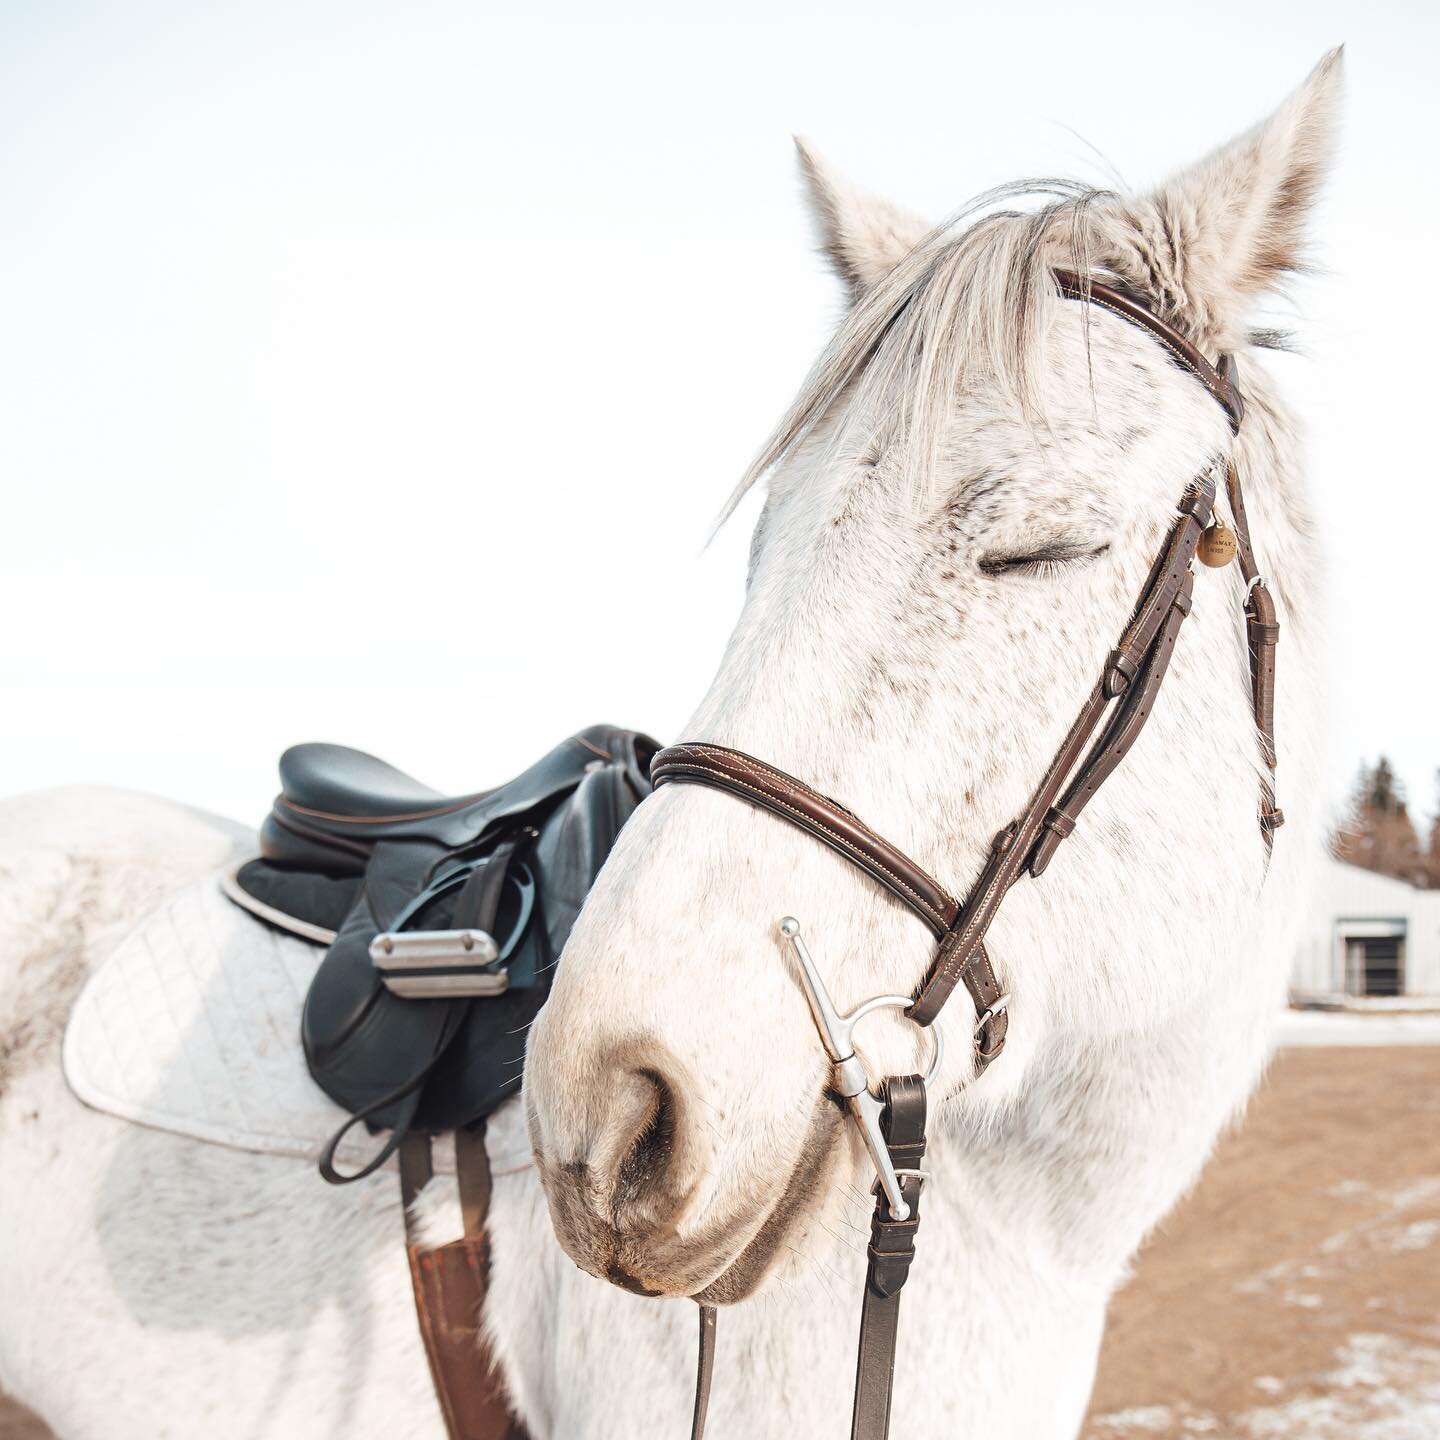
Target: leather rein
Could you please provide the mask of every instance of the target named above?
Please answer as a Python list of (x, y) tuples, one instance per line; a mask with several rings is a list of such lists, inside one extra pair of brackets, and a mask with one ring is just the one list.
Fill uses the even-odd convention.
[[(878, 1174), (857, 1365), (851, 1440), (883, 1440), (888, 1435), (900, 1291), (913, 1258), (925, 1145), (926, 1089), (939, 1064), (938, 1031), (932, 1076), (889, 1076), (874, 1095), (848, 1038), (851, 1027), (875, 1008), (892, 1005), (921, 1027), (930, 1027), (957, 986), (963, 984), (974, 1006), (973, 1061), (976, 1079), (1003, 1052), (1008, 1028), (1007, 999), (985, 948), (986, 933), (1008, 891), (1023, 875), (1040, 878), (1098, 790), (1124, 759), (1153, 709), (1184, 620), (1191, 610), (1195, 558), (1215, 567), (1237, 557), (1246, 586), (1244, 602), (1253, 712), (1266, 769), (1260, 788), (1258, 822), (1268, 855), (1284, 814), (1275, 806), (1274, 675), (1279, 628), (1273, 598), (1256, 565), (1238, 472), (1229, 460), (1225, 480), (1234, 531), (1215, 515), (1216, 478), (1209, 468), (1188, 483), (1129, 620), (1056, 755), (1021, 814), (995, 836), (979, 875), (962, 900), (849, 809), (761, 759), (728, 747), (696, 741), (662, 749), (651, 765), (652, 784), (693, 783), (723, 790), (796, 826), (840, 854), (898, 898), (929, 928), (938, 946), (918, 989), (909, 997), (877, 997), (846, 1017), (836, 1014), (793, 919), (781, 922), (781, 934), (792, 947), (818, 1029), (835, 1069), (835, 1087), (860, 1127)], [(1195, 375), (1228, 416), (1233, 435), (1238, 433), (1245, 413), (1233, 357), (1226, 354), (1213, 366), (1188, 340), (1127, 292), (1071, 271), (1057, 270), (1054, 278), (1063, 297), (1100, 306), (1155, 336), (1179, 365)], [(700, 1366), (692, 1437), (703, 1436), (714, 1356), (715, 1311), (701, 1305)]]

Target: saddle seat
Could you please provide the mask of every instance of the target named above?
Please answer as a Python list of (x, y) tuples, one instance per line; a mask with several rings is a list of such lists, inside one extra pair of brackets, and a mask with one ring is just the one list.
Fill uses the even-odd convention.
[(363, 874), (380, 842), (413, 842), (445, 851), (475, 844), (488, 834), (574, 787), (583, 773), (617, 763), (629, 766), (635, 780), (644, 785), (648, 750), (641, 760), (619, 753), (611, 727), (596, 726), (575, 736), (499, 787), (450, 798), (373, 755), (341, 745), (313, 742), (290, 747), (280, 758), (281, 791), (260, 830), (260, 856), (269, 866), (350, 877)]
[(319, 742), (294, 745), (282, 755), (279, 766), (282, 794), (293, 808), (351, 820), (370, 818), (392, 821), (426, 815), (465, 804), (477, 798), (478, 794), (450, 798), (390, 764), (366, 752), (346, 746)]

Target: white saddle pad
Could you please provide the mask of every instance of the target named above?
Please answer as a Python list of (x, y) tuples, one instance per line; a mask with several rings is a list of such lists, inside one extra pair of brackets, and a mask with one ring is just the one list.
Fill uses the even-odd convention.
[[(72, 1011), (62, 1048), (65, 1074), (72, 1091), (87, 1105), (137, 1123), (231, 1148), (313, 1159), (348, 1116), (311, 1081), (303, 1056), (299, 1032), (304, 995), (324, 952), (322, 947), (276, 932), (241, 911), (221, 894), (217, 874), (179, 893), (146, 917), (94, 971)], [(510, 1100), (490, 1119), (486, 1144), (496, 1173), (511, 1173), (532, 1163), (519, 1104)], [(338, 1150), (341, 1165), (358, 1168), (381, 1142), (361, 1127)], [(453, 1147), (436, 1145), (436, 1170), (453, 1171)]]

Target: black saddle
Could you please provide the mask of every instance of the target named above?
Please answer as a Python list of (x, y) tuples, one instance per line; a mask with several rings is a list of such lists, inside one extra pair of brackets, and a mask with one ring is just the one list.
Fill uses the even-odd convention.
[[(623, 823), (650, 789), (649, 763), (658, 745), (643, 734), (596, 725), (563, 742), (510, 782), (491, 790), (448, 798), (375, 757), (341, 746), (308, 743), (286, 751), (280, 762), (282, 789), (260, 831), (261, 854), (226, 877), (226, 894), (260, 919), (329, 947), (306, 996), (301, 1034), (311, 1076), (354, 1117), (332, 1140), (321, 1162), (321, 1173), (336, 1181), (358, 1178), (383, 1162), (409, 1130), (433, 1133), (475, 1125), (520, 1086), (526, 1031), (548, 993), (556, 958)], [(362, 1172), (343, 1176), (333, 1169), (334, 1149), (350, 1127), (361, 1121), (395, 1132)]]

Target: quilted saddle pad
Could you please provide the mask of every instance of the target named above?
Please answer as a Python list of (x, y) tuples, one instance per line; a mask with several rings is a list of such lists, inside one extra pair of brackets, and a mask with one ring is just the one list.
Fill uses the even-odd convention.
[[(176, 894), (143, 919), (94, 971), (73, 1008), (64, 1038), (63, 1063), (68, 1085), (83, 1103), (127, 1120), (206, 1142), (252, 1152), (315, 1159), (330, 1136), (349, 1118), (310, 1079), (301, 1049), (300, 1024), (305, 993), (324, 953), (323, 947), (272, 930), (224, 899), (216, 874)], [(496, 1110), (487, 1129), (487, 1145), (496, 1174), (521, 1170), (532, 1162), (518, 1101), (511, 1100)], [(360, 1128), (340, 1148), (337, 1159), (345, 1166), (361, 1165), (381, 1142)], [(436, 1169), (453, 1171), (453, 1148), (436, 1144)]]

